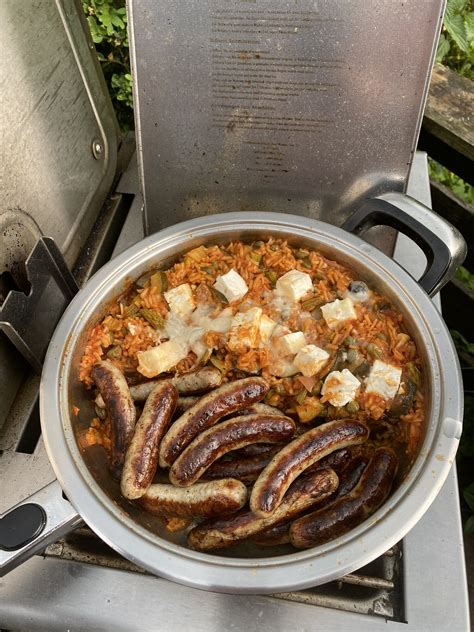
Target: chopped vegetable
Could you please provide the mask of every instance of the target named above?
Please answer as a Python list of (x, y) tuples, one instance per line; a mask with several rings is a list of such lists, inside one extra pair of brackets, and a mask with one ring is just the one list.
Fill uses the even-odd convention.
[(225, 372), (225, 367), (224, 363), (220, 358), (215, 355), (211, 355), (209, 359), (210, 363), (215, 367), (219, 369), (221, 372)]
[(306, 300), (301, 303), (302, 308), (307, 311), (312, 311), (318, 307), (319, 307), (325, 302), (320, 297), (314, 296), (311, 298)]
[(265, 274), (265, 275), (270, 282), (273, 288), (275, 286), (278, 279), (277, 274), (272, 270), (268, 270)]
[(141, 315), (153, 328), (157, 329), (161, 329), (165, 326), (165, 321), (163, 317), (153, 310), (145, 308), (139, 310)]
[(392, 418), (396, 418), (408, 414), (412, 406), (414, 398), (416, 393), (417, 387), (415, 382), (409, 378), (402, 381), (398, 390), (394, 398), (388, 414)]
[(305, 389), (303, 389), (297, 394), (295, 398), (299, 405), (303, 404), (308, 394), (307, 390)]
[(146, 286), (152, 275), (152, 272), (147, 272), (141, 276), (135, 281), (135, 286), (136, 284), (139, 288), (143, 288)]
[(350, 401), (345, 407), (346, 411), (351, 414), (354, 414), (358, 412), (360, 408), (360, 407), (357, 401)]
[(379, 347), (373, 343), (369, 343), (367, 346), (367, 351), (369, 355), (375, 358), (380, 358), (382, 357), (382, 353)]
[(421, 373), (417, 367), (413, 362), (409, 362), (406, 366), (407, 371), (410, 378), (415, 384), (415, 385), (419, 386), (421, 382)]
[(322, 414), (325, 408), (321, 403), (318, 398), (314, 397), (306, 397), (303, 404), (298, 404), (295, 408), (298, 415), (299, 419), (302, 423), (306, 423), (312, 420), (316, 417)]
[(207, 257), (207, 248), (202, 245), (190, 251), (185, 255), (184, 262), (186, 263), (197, 262), (201, 261)]
[(150, 278), (150, 284), (152, 287), (156, 287), (159, 292), (162, 293), (168, 290), (168, 281), (167, 277), (165, 273), (161, 271), (154, 273)]
[(229, 302), (224, 294), (218, 290), (214, 287), (211, 287), (210, 289), (214, 297), (220, 302), (226, 304)]
[(106, 356), (110, 359), (117, 359), (121, 357), (122, 353), (122, 351), (121, 346), (117, 345), (116, 345), (112, 347), (107, 351)]

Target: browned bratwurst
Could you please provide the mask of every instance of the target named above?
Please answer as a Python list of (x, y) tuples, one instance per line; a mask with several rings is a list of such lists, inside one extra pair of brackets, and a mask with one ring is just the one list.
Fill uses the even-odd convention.
[(290, 522), (284, 522), (263, 531), (250, 538), (252, 542), (260, 546), (276, 546), (290, 543), (289, 531), (291, 524)]
[(352, 419), (339, 419), (324, 424), (305, 433), (292, 441), (279, 452), (262, 472), (254, 485), (250, 499), (250, 509), (258, 515), (263, 516), (271, 514), (282, 501), (286, 491), (293, 481), (306, 469), (335, 450), (361, 443), (367, 439), (369, 432), (366, 426)]
[(262, 442), (272, 442), (279, 443), (292, 437), (295, 431), (295, 424), (290, 418), (281, 416), (262, 414), (251, 414), (236, 417), (220, 423), (197, 436), (173, 463), (169, 473), (170, 482), (179, 486), (187, 486), (196, 482), (213, 462), (227, 453), (251, 443)]
[(248, 510), (243, 510), (231, 517), (205, 521), (190, 531), (188, 535), (188, 543), (191, 548), (198, 550), (207, 550), (226, 547), (236, 542), (254, 535), (270, 527), (289, 520), (324, 499), (336, 489), (338, 484), (338, 477), (334, 471), (328, 468), (301, 477), (292, 485), (283, 501), (271, 515), (264, 517), (260, 517)]
[(136, 425), (133, 437), (126, 453), (121, 479), (121, 491), (124, 497), (132, 500), (141, 497), (146, 491), (150, 485), (157, 470), (160, 441), (167, 429), (174, 411), (178, 397), (177, 389), (168, 382), (161, 382), (152, 390), (147, 399), (141, 415)]
[(214, 367), (205, 367), (195, 371), (177, 376), (166, 378), (162, 378), (141, 384), (133, 386), (130, 389), (133, 399), (137, 401), (144, 401), (156, 385), (163, 381), (169, 382), (175, 387), (179, 394), (187, 395), (203, 393), (211, 390), (221, 385), (222, 381), (222, 374), (220, 370)]
[(246, 483), (254, 482), (262, 470), (266, 467), (273, 457), (282, 447), (278, 445), (276, 446), (266, 447), (265, 452), (251, 456), (242, 456), (236, 454), (234, 458), (226, 460), (220, 459), (216, 461), (207, 469), (202, 478), (206, 480), (214, 480), (224, 478), (231, 477)]
[[(221, 385), (222, 381), (222, 374), (216, 367), (205, 367), (186, 374), (153, 380), (140, 384), (130, 386), (130, 393), (134, 401), (145, 401), (153, 389), (156, 385), (165, 381), (171, 383), (181, 395), (199, 394), (213, 389)], [(104, 408), (104, 401), (100, 394), (96, 397), (95, 402), (100, 408)], [(183, 405), (189, 403), (188, 407), (192, 404), (183, 397)], [(186, 406), (182, 411), (186, 410)]]
[(122, 469), (126, 451), (132, 438), (136, 420), (136, 412), (127, 382), (123, 374), (112, 362), (105, 360), (97, 363), (92, 367), (91, 375), (103, 399), (112, 427), (112, 447), (109, 465), (112, 475), (115, 479), (120, 479)]
[(231, 478), (201, 483), (185, 488), (179, 488), (169, 484), (152, 484), (144, 495), (139, 500), (140, 505), (150, 513), (161, 516), (166, 515), (189, 517), (197, 516), (208, 517), (231, 514), (243, 507), (247, 498), (247, 490), (244, 484)]
[[(340, 466), (340, 470), (335, 470), (339, 478), (339, 484), (337, 489), (320, 504), (320, 507), (325, 507), (332, 503), (340, 497), (345, 495), (351, 492), (358, 482), (370, 458), (363, 456), (355, 456), (347, 463), (346, 458), (351, 456), (349, 450), (345, 449), (334, 453), (323, 459), (317, 464), (325, 462), (327, 467), (331, 467), (330, 463), (331, 459), (335, 465)], [(286, 522), (264, 531), (251, 539), (256, 544), (264, 546), (272, 546), (285, 544), (290, 542), (290, 533), (291, 522)], [(305, 475), (312, 470), (313, 466), (305, 471)], [(333, 459), (329, 458), (339, 453), (338, 458)]]
[(389, 495), (398, 465), (398, 460), (394, 452), (388, 448), (378, 448), (374, 454), (355, 488), (349, 493), (323, 509), (314, 512), (295, 521), (290, 528), (290, 538), (293, 545), (298, 548), (308, 548), (322, 544), (344, 534), (362, 522), (379, 508)]
[(198, 434), (212, 426), (223, 417), (246, 407), (262, 399), (269, 389), (268, 383), (260, 377), (251, 377), (228, 383), (207, 394), (175, 421), (161, 442), (159, 462), (161, 467), (167, 467), (172, 465), (176, 459)]

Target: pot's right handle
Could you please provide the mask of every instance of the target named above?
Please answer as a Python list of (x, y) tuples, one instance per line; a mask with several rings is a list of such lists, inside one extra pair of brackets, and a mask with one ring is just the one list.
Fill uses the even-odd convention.
[(81, 524), (82, 520), (80, 516), (71, 504), (64, 498), (58, 481), (54, 481), (49, 484), (11, 509), (0, 517), (0, 578), (49, 545)]
[(427, 267), (419, 280), (420, 284), (430, 296), (436, 294), (452, 277), (457, 269), (465, 259), (467, 251), (466, 243), (460, 232), (452, 225), (420, 202), (404, 194), (395, 192), (384, 194), (378, 197), (366, 200), (358, 210), (343, 223), (342, 228), (357, 235), (361, 234), (370, 228), (377, 225), (384, 225), (392, 227), (403, 233), (420, 246), (427, 258)]

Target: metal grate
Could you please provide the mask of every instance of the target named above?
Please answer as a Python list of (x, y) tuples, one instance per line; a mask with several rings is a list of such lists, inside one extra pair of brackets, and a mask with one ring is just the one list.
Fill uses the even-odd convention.
[[(398, 622), (404, 622), (404, 615), (402, 581), (402, 545), (399, 543), (376, 560), (356, 572), (345, 576), (336, 581), (307, 590), (275, 594), (274, 598), (311, 605), (326, 607), (355, 613), (380, 616)], [(46, 548), (44, 556), (53, 557), (127, 571), (148, 574), (145, 570), (122, 557), (102, 541), (88, 527), (81, 527)]]

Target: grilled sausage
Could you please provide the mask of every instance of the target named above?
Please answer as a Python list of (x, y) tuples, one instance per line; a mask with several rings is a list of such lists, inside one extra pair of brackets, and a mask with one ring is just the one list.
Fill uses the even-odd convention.
[(194, 516), (212, 517), (214, 516), (230, 514), (240, 509), (245, 504), (247, 497), (247, 490), (244, 484), (231, 478), (196, 484), (186, 488), (179, 488), (169, 484), (152, 484), (144, 495), (139, 500), (140, 505), (147, 511), (155, 515)]
[[(350, 454), (349, 450), (345, 449), (336, 452), (317, 463), (321, 467), (323, 460), (328, 468), (332, 456), (339, 455), (333, 460), (335, 464), (340, 467), (344, 466), (341, 473), (337, 472), (339, 479), (339, 486), (332, 494), (319, 504), (318, 511), (322, 507), (326, 507), (340, 497), (350, 493), (357, 484), (363, 471), (367, 465), (369, 459), (364, 456), (356, 456), (347, 463), (346, 459)], [(290, 543), (290, 532), (291, 522), (287, 522), (276, 526), (264, 531), (251, 539), (254, 543), (263, 546), (275, 546)], [(305, 471), (305, 476), (312, 470), (313, 466)]]
[(329, 467), (335, 470), (338, 475), (347, 467), (350, 462), (351, 458), (351, 451), (347, 448), (342, 448), (344, 449), (337, 450), (325, 457), (316, 462), (313, 466), (310, 466), (309, 471), (314, 471), (319, 468), (324, 467)]
[(367, 439), (369, 432), (366, 426), (352, 419), (340, 419), (323, 424), (308, 431), (295, 439), (282, 449), (262, 472), (255, 483), (250, 499), (250, 509), (259, 516), (266, 516), (273, 512), (281, 502), (288, 487), (304, 470), (334, 451), (349, 446), (359, 444)]
[[(218, 368), (212, 367), (205, 367), (186, 374), (153, 380), (129, 387), (131, 394), (134, 401), (145, 401), (155, 386), (159, 383), (166, 381), (172, 383), (180, 395), (198, 394), (206, 392), (220, 386), (222, 382), (222, 375)], [(104, 402), (100, 394), (96, 398), (95, 402), (99, 408), (104, 408)]]
[(91, 375), (103, 399), (106, 410), (111, 421), (113, 438), (111, 455), (109, 465), (113, 477), (119, 480), (122, 469), (126, 451), (132, 438), (136, 420), (136, 412), (128, 385), (123, 374), (112, 362), (106, 360), (96, 363), (92, 368)]
[(198, 396), (179, 396), (177, 404), (175, 411), (175, 416), (179, 416), (183, 414), (187, 410), (193, 406), (198, 402), (199, 398)]
[(178, 397), (177, 391), (173, 385), (168, 382), (157, 383), (148, 397), (140, 417), (136, 425), (133, 437), (126, 453), (121, 479), (121, 489), (123, 496), (129, 499), (136, 499), (143, 495), (151, 484), (157, 468), (159, 447), (161, 439), (167, 429), (174, 411)]
[(169, 467), (199, 433), (214, 425), (221, 418), (246, 407), (258, 401), (264, 397), (269, 387), (266, 381), (258, 377), (252, 377), (228, 383), (207, 394), (175, 421), (161, 442), (159, 462), (161, 467)]
[(232, 450), (240, 448), (247, 444), (261, 441), (266, 442), (280, 442), (293, 436), (295, 431), (295, 424), (290, 418), (280, 416), (260, 414), (252, 414), (232, 418), (217, 425), (202, 433), (194, 439), (175, 461), (171, 467), (169, 477), (171, 483), (180, 486), (187, 486), (196, 482), (213, 462)]
[(214, 367), (205, 367), (189, 373), (167, 378), (158, 379), (131, 387), (131, 393), (134, 400), (139, 401), (144, 401), (156, 384), (164, 380), (171, 382), (177, 390), (179, 394), (187, 395), (203, 393), (218, 387), (222, 382), (222, 374), (220, 370)]
[(335, 499), (346, 495), (352, 491), (358, 483), (363, 473), (369, 462), (369, 458), (362, 455), (353, 457), (351, 460), (343, 470), (340, 476), (340, 483), (335, 495)]
[(275, 546), (290, 543), (290, 539), (289, 530), (292, 523), (285, 522), (265, 530), (251, 538), (252, 542), (260, 546)]
[(302, 477), (293, 484), (282, 502), (271, 515), (264, 517), (257, 516), (249, 510), (243, 510), (229, 518), (220, 518), (206, 521), (191, 530), (188, 535), (188, 543), (191, 548), (202, 551), (230, 546), (237, 541), (250, 537), (282, 522), (286, 522), (322, 500), (336, 489), (338, 484), (338, 477), (334, 471), (327, 468)]
[[(275, 447), (273, 444), (261, 443), (253, 443), (255, 444), (250, 444), (240, 449), (235, 451), (235, 456), (242, 457), (247, 457), (263, 455), (263, 454), (273, 452)], [(283, 443), (280, 447), (283, 447)]]
[(202, 478), (206, 480), (213, 480), (230, 477), (234, 478), (248, 484), (254, 482), (260, 473), (272, 459), (276, 452), (280, 450), (281, 446), (273, 446), (268, 449), (268, 445), (264, 453), (253, 456), (242, 456), (238, 455), (232, 459), (226, 460), (219, 459), (210, 466), (203, 475)]
[(239, 415), (244, 415), (257, 413), (274, 415), (281, 416), (285, 416), (284, 413), (277, 408), (263, 403), (258, 402), (247, 407), (243, 410), (239, 411)]
[(307, 548), (319, 545), (344, 534), (362, 522), (379, 508), (389, 495), (398, 465), (398, 460), (394, 452), (388, 448), (378, 448), (374, 454), (355, 488), (348, 494), (342, 497), (327, 507), (296, 520), (290, 528), (290, 538), (293, 545), (298, 548)]

